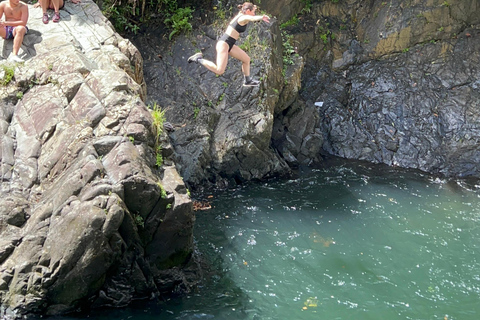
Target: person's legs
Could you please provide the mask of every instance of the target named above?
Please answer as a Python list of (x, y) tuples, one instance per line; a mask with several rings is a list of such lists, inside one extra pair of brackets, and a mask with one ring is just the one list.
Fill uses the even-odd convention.
[(216, 64), (210, 61), (203, 59), (198, 62), (201, 64), (211, 71), (218, 75), (222, 75), (225, 72), (228, 61), (228, 51), (229, 47), (228, 44), (223, 41), (219, 41), (216, 45), (216, 51), (217, 55), (216, 60)]
[(250, 62), (251, 60), (249, 56), (239, 47), (235, 45), (231, 48), (230, 54), (231, 56), (241, 61), (242, 63), (242, 71), (244, 75), (244, 86), (257, 86), (259, 85), (259, 81), (253, 80), (250, 76)]
[(45, 14), (51, 5), (51, 1), (49, 0), (39, 0), (40, 5), (42, 9), (43, 14)]
[(43, 23), (47, 24), (49, 20), (47, 12), (48, 8), (55, 11), (53, 18), (53, 22), (59, 22), (60, 18), (59, 10), (64, 7), (64, 0), (39, 0), (39, 2), (43, 12), (43, 17), (42, 19)]
[(62, 0), (46, 0), (50, 3), (49, 4), (48, 8), (54, 10), (55, 12), (59, 12), (60, 9), (63, 8), (64, 4), (64, 1)]
[(60, 18), (59, 10), (64, 6), (64, 1), (62, 0), (51, 0), (51, 5), (53, 5), (53, 8), (55, 12), (52, 21), (55, 22), (59, 22)]
[(248, 77), (250, 76), (250, 64), (251, 58), (245, 53), (246, 52), (236, 45), (234, 45), (231, 50), (229, 54), (233, 57), (241, 61), (242, 63), (242, 71), (245, 76)]
[(39, 3), (42, 9), (43, 14), (42, 18), (42, 22), (45, 24), (48, 24), (49, 20), (48, 13), (47, 15), (47, 10), (51, 4), (50, 0), (39, 0), (38, 4)]
[(4, 39), (5, 39), (6, 35), (6, 29), (4, 27), (0, 27), (0, 37)]
[(204, 59), (201, 53), (197, 53), (188, 59), (189, 62), (196, 62), (204, 66), (209, 70), (213, 72), (218, 75), (222, 75), (225, 71), (228, 60), (228, 51), (229, 47), (227, 43), (223, 41), (218, 41), (216, 46), (216, 50), (217, 54), (216, 64), (211, 61)]
[(13, 33), (14, 38), (13, 43), (13, 53), (16, 57), (18, 54), (18, 52), (21, 46), (25, 35), (27, 31), (26, 27), (22, 26), (18, 26), (14, 28)]

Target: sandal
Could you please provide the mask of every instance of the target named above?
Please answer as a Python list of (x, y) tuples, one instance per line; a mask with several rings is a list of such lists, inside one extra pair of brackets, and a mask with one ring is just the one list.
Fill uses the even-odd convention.
[(58, 12), (55, 12), (52, 20), (54, 23), (58, 23), (60, 20), (60, 16)]
[(45, 24), (48, 24), (49, 20), (48, 14), (46, 13), (44, 13), (42, 18), (42, 22)]

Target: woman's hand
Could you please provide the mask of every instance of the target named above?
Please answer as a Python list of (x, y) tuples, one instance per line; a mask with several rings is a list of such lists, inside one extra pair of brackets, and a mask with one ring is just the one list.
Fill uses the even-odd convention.
[(270, 18), (266, 15), (263, 15), (262, 20), (265, 22), (269, 23), (270, 22)]

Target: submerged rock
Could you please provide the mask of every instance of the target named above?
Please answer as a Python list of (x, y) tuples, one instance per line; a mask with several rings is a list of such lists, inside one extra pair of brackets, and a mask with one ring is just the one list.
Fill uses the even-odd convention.
[[(132, 44), (115, 33), (94, 2), (84, 0), (79, 4), (67, 3), (61, 14), (61, 23), (44, 25), (41, 21), (41, 9), (30, 7), (30, 29), (20, 53), (27, 61), (23, 64), (11, 65), (7, 60), (0, 61), (3, 70), (13, 71), (12, 81), (0, 88), (0, 136), (1, 181), (0, 190), (0, 295), (3, 316), (10, 317), (30, 313), (53, 315), (74, 311), (85, 305), (104, 306), (122, 306), (137, 298), (148, 298), (177, 290), (188, 290), (192, 277), (185, 276), (180, 269), (189, 263), (193, 250), (193, 221), (192, 204), (184, 183), (172, 164), (157, 168), (155, 137), (157, 131), (150, 112), (144, 104), (145, 92), (141, 56)], [(5, 41), (4, 47), (8, 51), (12, 42)], [(164, 149), (168, 150), (169, 146), (163, 137)]]

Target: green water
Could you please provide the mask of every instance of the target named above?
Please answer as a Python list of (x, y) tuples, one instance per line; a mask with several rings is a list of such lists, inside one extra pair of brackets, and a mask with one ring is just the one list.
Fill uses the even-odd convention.
[(446, 181), (415, 172), (408, 172), (359, 164), (345, 164), (326, 169), (311, 171), (294, 180), (284, 180), (246, 186), (236, 190), (217, 194), (210, 200), (214, 209), (197, 212), (196, 239), (200, 251), (213, 269), (213, 274), (198, 291), (187, 297), (159, 305), (150, 303), (110, 312), (102, 318), (115, 319), (480, 319), (480, 186), (462, 181)]

